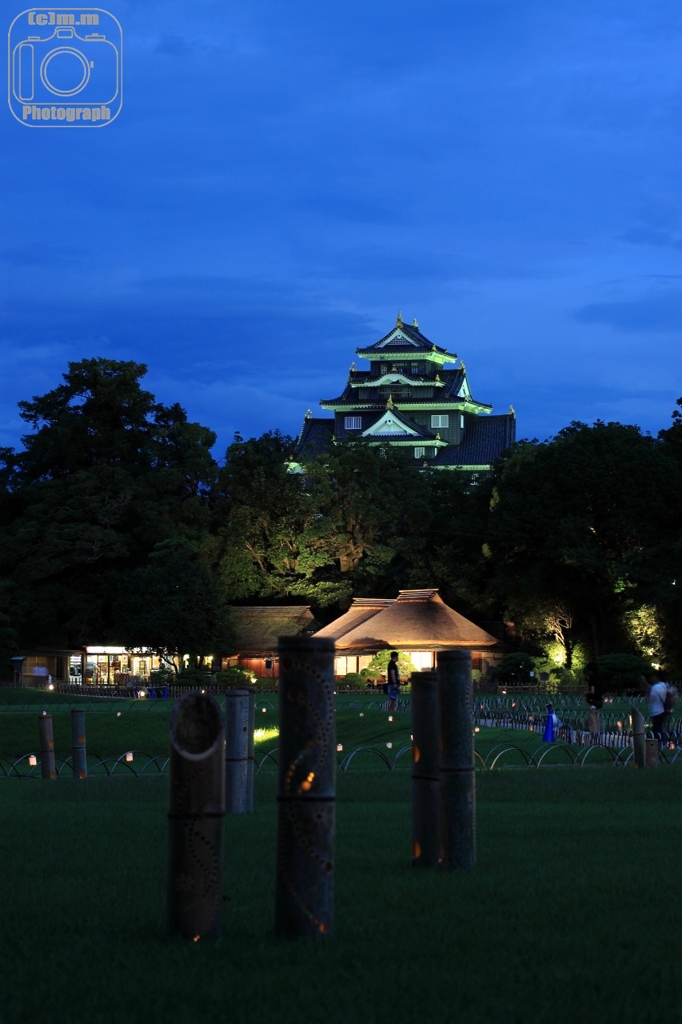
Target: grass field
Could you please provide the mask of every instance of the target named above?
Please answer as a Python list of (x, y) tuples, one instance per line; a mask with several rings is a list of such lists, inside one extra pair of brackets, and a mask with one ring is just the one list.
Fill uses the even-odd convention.
[[(675, 893), (682, 850), (681, 773), (677, 765), (649, 771), (607, 767), (561, 770), (482, 772), (478, 774), (478, 865), (474, 871), (454, 874), (412, 868), (410, 861), (410, 779), (407, 758), (404, 771), (356, 770), (338, 775), (335, 935), (319, 942), (289, 943), (273, 937), (274, 850), (276, 818), (274, 771), (258, 775), (255, 814), (225, 819), (224, 938), (190, 945), (164, 937), (168, 780), (160, 777), (0, 781), (0, 900), (2, 927), (0, 1021), (4, 1024), (109, 1024), (147, 1022), (345, 1022), (612, 1022), (678, 1021), (682, 1013), (675, 970), (679, 957), (680, 930)], [(113, 732), (116, 754), (130, 745), (144, 720), (148, 749), (168, 740), (166, 714), (142, 709), (116, 719), (101, 711), (88, 717), (88, 744), (101, 717), (101, 743)], [(389, 724), (382, 712), (339, 711), (339, 733), (355, 744), (409, 741), (409, 720)], [(22, 714), (0, 715), (0, 752)], [(69, 715), (55, 713), (55, 733), (62, 718), (68, 745)], [(28, 712), (29, 730), (37, 730), (35, 714)]]

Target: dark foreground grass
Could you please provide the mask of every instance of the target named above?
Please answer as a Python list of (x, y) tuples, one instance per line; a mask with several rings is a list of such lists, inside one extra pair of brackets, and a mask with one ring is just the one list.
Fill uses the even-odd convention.
[(682, 851), (681, 771), (663, 766), (651, 772), (605, 768), (493, 773), (478, 775), (479, 864), (473, 872), (452, 874), (412, 869), (410, 862), (410, 782), (408, 773), (357, 773), (338, 777), (335, 935), (318, 942), (286, 942), (273, 938), (275, 777), (259, 776), (255, 814), (226, 819), (225, 926), (221, 941), (187, 944), (164, 936), (167, 780), (151, 778), (5, 782), (0, 787), (0, 900), (2, 927), (0, 1018), (3, 1024), (116, 1024), (126, 1022), (358, 1022), (609, 1022), (678, 1021), (681, 1015), (675, 965), (679, 958), (677, 871)]

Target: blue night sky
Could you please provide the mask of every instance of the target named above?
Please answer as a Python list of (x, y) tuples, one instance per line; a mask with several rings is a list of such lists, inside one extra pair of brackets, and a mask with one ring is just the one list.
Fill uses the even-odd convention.
[[(393, 327), (398, 309), (431, 340), (464, 358), (474, 397), (501, 413), (516, 407), (519, 437), (548, 437), (574, 419), (633, 422), (654, 433), (666, 425), (682, 387), (682, 7), (677, 0), (286, 0), (111, 1), (105, 8), (118, 18), (124, 33), (124, 106), (118, 119), (100, 129), (30, 128), (17, 123), (6, 105), (2, 121), (0, 286), (2, 290), (0, 444), (16, 445), (23, 429), (15, 403), (56, 387), (69, 361), (95, 356), (142, 361), (150, 366), (145, 385), (165, 402), (180, 401), (192, 418), (217, 431), (219, 457), (237, 429), (247, 438), (276, 427), (297, 435), (307, 408), (340, 393), (357, 346), (371, 344)], [(7, 25), (26, 7), (3, 2)]]

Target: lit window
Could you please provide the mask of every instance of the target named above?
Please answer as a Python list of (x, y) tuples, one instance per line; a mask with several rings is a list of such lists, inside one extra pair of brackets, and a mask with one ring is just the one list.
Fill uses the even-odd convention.
[(417, 363), (412, 363), (411, 366), (411, 375), (415, 375), (419, 374), (419, 364)]
[(358, 430), (362, 428), (362, 418), (359, 416), (346, 416), (344, 419), (344, 426), (346, 430)]
[(431, 428), (447, 428), (449, 425), (449, 415), (444, 414), (431, 415)]
[(414, 457), (417, 459), (424, 458), (426, 454), (426, 448), (419, 446), (414, 448)]
[(464, 429), (464, 415), (462, 414), (460, 414), (460, 429)]

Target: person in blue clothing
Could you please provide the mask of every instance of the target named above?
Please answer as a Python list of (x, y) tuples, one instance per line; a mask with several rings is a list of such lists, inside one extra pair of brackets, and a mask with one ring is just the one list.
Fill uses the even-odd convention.
[(648, 706), (653, 734), (660, 744), (664, 738), (665, 729), (668, 712), (666, 708), (666, 700), (668, 692), (668, 687), (666, 682), (657, 674), (650, 686), (648, 696)]
[(398, 663), (399, 655), (397, 651), (392, 651), (390, 657), (387, 668), (387, 693), (389, 700), (389, 711), (395, 711), (399, 694), (400, 678)]

